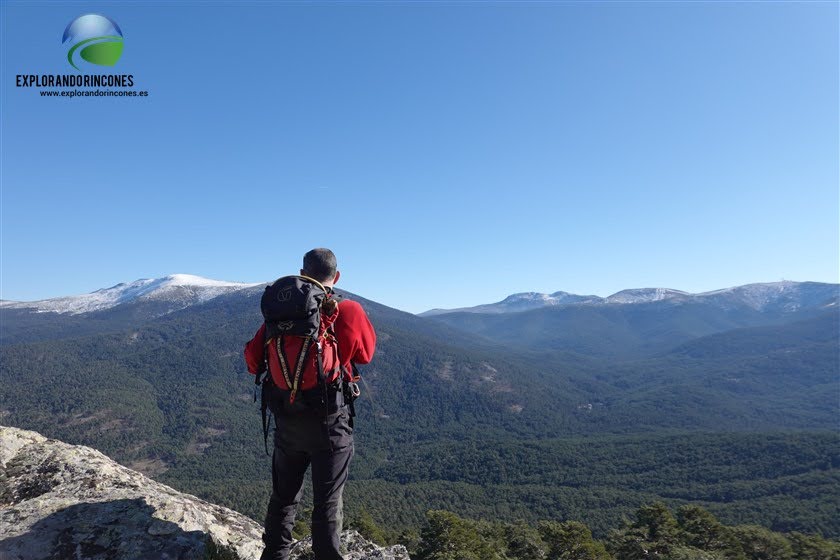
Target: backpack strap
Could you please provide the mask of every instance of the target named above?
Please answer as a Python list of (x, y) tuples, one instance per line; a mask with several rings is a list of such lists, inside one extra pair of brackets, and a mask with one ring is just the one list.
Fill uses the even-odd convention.
[(292, 382), (289, 375), (290, 373), (290, 369), (288, 363), (288, 359), (286, 355), (284, 341), (284, 335), (275, 338), (275, 347), (282, 374), (287, 386), (291, 390), (292, 386)]
[(267, 456), (271, 456), (268, 450), (267, 444), (268, 432), (270, 427), (272, 414), (268, 406), (266, 392), (267, 388), (265, 385), (272, 382), (271, 381), (269, 376), (261, 391), (261, 412), (265, 451)]
[(311, 277), (303, 275), (292, 275), (305, 280), (306, 280), (315, 284), (322, 290), (326, 293), (330, 293), (327, 287), (325, 287), (322, 283), (315, 279)]
[(283, 334), (276, 339), (276, 348), (282, 374), (285, 382), (290, 391), (290, 404), (293, 404), (299, 388), (306, 359), (311, 345), (312, 337), (308, 336), (303, 337), (302, 347), (295, 365), (294, 374), (292, 374), (286, 354)]
[(269, 384), (273, 384), (269, 364), (270, 362), (267, 349), (272, 339), (264, 340), (264, 360), (265, 366), (264, 377), (258, 373), (255, 377), (254, 401), (256, 402), (256, 387), (261, 385), (261, 414), (264, 439), (264, 447), (267, 456), (270, 456), (267, 445), (268, 432), (270, 427), (272, 414), (268, 406), (266, 392)]
[(256, 387), (259, 386), (267, 379), (271, 377), (270, 368), (270, 362), (267, 348), (271, 341), (268, 337), (267, 331), (264, 332), (263, 349), (263, 356), (264, 372), (258, 372), (255, 376), (254, 401), (256, 403)]
[[(302, 343), (301, 350), (299, 354), (295, 368), (295, 371), (293, 380), (293, 384), (289, 384), (291, 393), (290, 396), (290, 404), (293, 404), (301, 381), (306, 358), (309, 352), (309, 348), (311, 344), (312, 337), (308, 336), (305, 336)], [(285, 377), (288, 383), (288, 376)]]
[(323, 404), (326, 409), (322, 423), (322, 427), (324, 434), (324, 438), (329, 442), (330, 452), (334, 451), (332, 440), (329, 436), (329, 427), (328, 423), (329, 413), (329, 392), (323, 367), (323, 347), (320, 340), (316, 340), (317, 353), (316, 357), (317, 365), (317, 370), (318, 382), (322, 388)]

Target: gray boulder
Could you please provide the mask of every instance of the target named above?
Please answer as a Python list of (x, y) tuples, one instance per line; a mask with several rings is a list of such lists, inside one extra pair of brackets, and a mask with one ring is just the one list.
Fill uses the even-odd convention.
[[(48, 439), (35, 432), (0, 426), (0, 560), (82, 559), (101, 560), (177, 560), (217, 558), (227, 560), (257, 560), (262, 550), (262, 528), (252, 520), (234, 511), (179, 492), (118, 464), (96, 450)], [(348, 551), (347, 560), (410, 560), (403, 546), (382, 548), (365, 541), (356, 531), (345, 531), (342, 539)], [(311, 544), (304, 539), (294, 547), (292, 558), (300, 560), (311, 557)]]

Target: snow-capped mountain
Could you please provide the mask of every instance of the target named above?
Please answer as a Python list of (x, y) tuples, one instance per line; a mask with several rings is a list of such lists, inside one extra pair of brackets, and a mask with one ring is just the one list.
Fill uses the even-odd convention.
[(51, 312), (65, 314), (79, 314), (105, 310), (124, 304), (141, 301), (165, 302), (170, 311), (205, 302), (224, 294), (261, 285), (220, 281), (187, 274), (176, 274), (156, 279), (142, 279), (128, 283), (122, 283), (87, 294), (54, 298), (30, 302), (1, 301), (0, 306), (7, 308), (30, 309), (36, 312)]
[(626, 304), (645, 303), (665, 300), (666, 299), (683, 299), (687, 297), (691, 297), (691, 294), (682, 291), (665, 288), (645, 288), (641, 289), (631, 289), (623, 290), (601, 300), (602, 303), (619, 304)]
[(805, 308), (816, 308), (837, 305), (840, 294), (840, 285), (825, 283), (783, 281), (771, 283), (759, 283), (694, 294), (667, 288), (646, 288), (622, 290), (605, 298), (594, 296), (584, 296), (561, 292), (546, 294), (531, 292), (514, 294), (496, 303), (453, 309), (432, 309), (419, 315), (430, 316), (461, 312), (490, 314), (509, 313), (554, 306), (583, 305), (627, 305), (660, 302), (667, 302), (675, 304), (692, 303), (702, 303), (725, 309), (746, 308), (758, 311), (792, 312)]
[(730, 308), (738, 306), (746, 306), (759, 311), (766, 311), (770, 310), (788, 312), (796, 311), (803, 308), (812, 308), (836, 305), (840, 292), (840, 285), (809, 282), (782, 281), (773, 283), (752, 284), (698, 294), (697, 297), (725, 308)]
[(476, 313), (506, 313), (522, 311), (544, 307), (577, 303), (587, 303), (602, 300), (597, 296), (585, 296), (560, 291), (550, 294), (545, 294), (533, 292), (518, 293), (509, 296), (500, 302), (472, 307), (453, 309), (434, 309), (421, 313), (422, 317), (462, 311)]

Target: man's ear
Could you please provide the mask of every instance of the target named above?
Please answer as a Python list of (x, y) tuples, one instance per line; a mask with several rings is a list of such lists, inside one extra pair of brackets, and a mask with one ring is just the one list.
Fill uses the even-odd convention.
[(333, 284), (337, 283), (340, 277), (340, 271), (337, 270), (335, 276), (333, 280)]

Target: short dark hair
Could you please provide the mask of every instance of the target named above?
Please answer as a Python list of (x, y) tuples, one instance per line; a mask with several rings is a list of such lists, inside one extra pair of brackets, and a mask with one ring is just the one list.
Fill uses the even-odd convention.
[(334, 278), (337, 271), (337, 263), (335, 255), (331, 250), (324, 248), (317, 248), (311, 250), (304, 255), (303, 262), (303, 270), (305, 275), (320, 281), (328, 281)]

